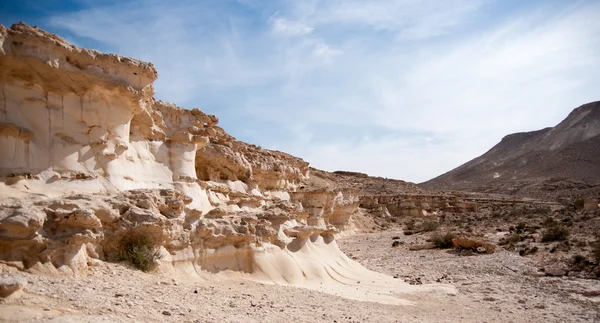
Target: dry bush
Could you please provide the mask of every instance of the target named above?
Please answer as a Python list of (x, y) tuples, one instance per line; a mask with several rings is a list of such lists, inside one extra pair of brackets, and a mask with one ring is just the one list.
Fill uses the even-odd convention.
[(422, 224), (421, 228), (423, 232), (431, 232), (437, 230), (439, 226), (439, 223), (432, 221), (427, 221)]
[(586, 257), (580, 254), (576, 254), (578, 255), (573, 256), (573, 262), (576, 263), (580, 263), (585, 261), (586, 259)]
[(452, 248), (453, 246), (452, 240), (456, 237), (456, 235), (450, 232), (443, 233), (439, 233), (435, 232), (431, 237), (431, 239), (433, 243), (436, 248), (447, 249)]
[(552, 227), (557, 225), (557, 223), (553, 218), (549, 217), (542, 222), (542, 225), (545, 227)]
[(405, 229), (409, 231), (414, 231), (416, 226), (416, 221), (413, 219), (411, 219), (405, 222)]
[(507, 235), (500, 240), (499, 245), (513, 245), (522, 241), (523, 239), (520, 234), (516, 233), (512, 233)]
[(594, 258), (595, 258), (597, 262), (600, 262), (600, 240), (599, 240), (592, 244), (592, 254)]
[(156, 267), (156, 260), (160, 259), (160, 253), (158, 250), (158, 242), (153, 236), (148, 233), (142, 232), (131, 232), (121, 238), (119, 245), (119, 255), (121, 259), (130, 261), (135, 267), (144, 271), (149, 271)]
[(558, 225), (555, 225), (550, 227), (545, 230), (544, 231), (542, 235), (542, 242), (563, 241), (567, 240), (570, 234), (570, 232), (568, 229)]

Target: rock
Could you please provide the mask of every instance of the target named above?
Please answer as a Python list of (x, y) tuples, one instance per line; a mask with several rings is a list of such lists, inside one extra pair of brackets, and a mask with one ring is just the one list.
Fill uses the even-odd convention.
[[(196, 109), (186, 109), (154, 98), (153, 83), (159, 75), (152, 64), (121, 56), (83, 49), (39, 28), (20, 23), (8, 28), (0, 25), (0, 44), (11, 44), (0, 49), (0, 97), (6, 103), (0, 115), (0, 156), (0, 178), (14, 195), (5, 200), (3, 190), (0, 212), (0, 259), (10, 259), (12, 265), (20, 269), (34, 268), (47, 272), (75, 273), (86, 270), (104, 260), (121, 260), (124, 256), (125, 244), (132, 244), (149, 263), (156, 254), (161, 266), (176, 262), (214, 272), (229, 270), (250, 273), (256, 269), (257, 251), (265, 249), (290, 261), (294, 260), (285, 247), (302, 248), (309, 244), (327, 250), (322, 262), (344, 257), (340, 249), (324, 247), (335, 241), (335, 234), (354, 230), (352, 218), (359, 210), (358, 190), (351, 188), (304, 186), (309, 177), (309, 164), (300, 158), (239, 141), (217, 126), (218, 118)], [(299, 267), (288, 272), (277, 264), (266, 264), (266, 268), (274, 268), (270, 275), (282, 281), (301, 275), (308, 262), (298, 261)], [(123, 237), (140, 237), (132, 240)]]
[(469, 250), (480, 253), (485, 253), (489, 254), (494, 253), (496, 247), (494, 244), (480, 240), (471, 238), (463, 237), (457, 237), (452, 240), (453, 245), (455, 249), (462, 250)]
[(24, 289), (27, 284), (27, 281), (22, 279), (13, 278), (7, 277), (9, 278), (0, 278), (0, 297), (5, 298), (10, 296)]
[(167, 312), (166, 310), (161, 313), (166, 316), (171, 316), (172, 315), (168, 310)]
[(567, 272), (564, 270), (558, 267), (553, 266), (549, 266), (544, 268), (544, 272), (546, 276), (561, 277), (565, 275), (566, 275)]

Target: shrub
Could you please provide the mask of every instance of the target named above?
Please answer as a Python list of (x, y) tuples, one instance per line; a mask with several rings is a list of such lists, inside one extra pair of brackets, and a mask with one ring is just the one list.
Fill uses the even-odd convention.
[(553, 218), (547, 217), (542, 223), (543, 226), (547, 227), (551, 227), (556, 226), (556, 222), (557, 223)]
[(599, 240), (592, 244), (592, 254), (598, 263), (599, 261), (600, 263), (600, 240)]
[(556, 225), (546, 229), (543, 233), (542, 238), (542, 242), (562, 241), (567, 240), (570, 234), (570, 232), (568, 229), (561, 226)]
[(156, 260), (160, 259), (160, 253), (158, 250), (158, 243), (149, 233), (141, 232), (133, 232), (122, 237), (119, 244), (119, 255), (121, 259), (130, 261), (135, 267), (144, 271), (151, 271), (156, 265)]
[(435, 231), (439, 226), (440, 225), (436, 222), (431, 221), (427, 221), (422, 224), (422, 231), (427, 232)]
[(585, 199), (581, 198), (579, 198), (574, 201), (573, 205), (575, 209), (576, 210), (580, 210), (584, 208), (585, 204)]
[(523, 239), (520, 234), (516, 233), (512, 233), (507, 235), (500, 240), (499, 245), (513, 245), (522, 241)]
[(456, 238), (456, 235), (450, 232), (445, 232), (447, 233), (434, 233), (431, 237), (431, 239), (433, 243), (436, 248), (446, 249), (454, 247), (453, 246), (453, 239)]
[(409, 231), (414, 231), (415, 229), (416, 221), (413, 219), (411, 219), (406, 222), (405, 223), (405, 229)]

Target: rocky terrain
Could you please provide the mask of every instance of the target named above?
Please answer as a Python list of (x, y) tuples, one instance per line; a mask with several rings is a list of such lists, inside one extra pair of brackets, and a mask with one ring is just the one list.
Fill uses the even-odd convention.
[[(415, 286), (369, 271), (342, 253), (336, 245), (335, 235), (356, 230), (351, 218), (358, 210), (359, 198), (356, 190), (349, 187), (303, 186), (310, 177), (309, 164), (298, 158), (238, 141), (217, 126), (218, 119), (197, 109), (188, 110), (154, 99), (152, 83), (158, 75), (152, 64), (72, 46), (58, 36), (21, 23), (8, 28), (0, 27), (2, 50), (0, 57), (3, 109), (0, 118), (1, 181), (0, 222), (0, 261), (5, 266), (36, 273), (80, 275), (101, 262), (128, 259), (141, 269), (200, 278), (224, 271), (265, 283), (300, 286), (357, 299), (367, 298), (391, 304), (405, 303), (388, 290), (391, 285), (406, 292), (437, 291), (454, 294), (455, 288), (446, 285)], [(366, 277), (374, 283), (357, 286)]]
[[(600, 230), (598, 203), (591, 198), (558, 200), (493, 193), (449, 191), (447, 185), (422, 185), (346, 171), (327, 172), (309, 167), (309, 163), (297, 157), (238, 141), (218, 125), (218, 117), (155, 100), (152, 82), (159, 76), (151, 63), (73, 46), (55, 34), (21, 23), (8, 28), (0, 26), (0, 79), (2, 108), (0, 118), (0, 321), (122, 322), (290, 321), (370, 322), (507, 321), (591, 321), (600, 319), (597, 308), (600, 276), (597, 235)], [(580, 117), (551, 138), (562, 138), (561, 152), (594, 133), (579, 128), (593, 128), (589, 120), (599, 109), (580, 107)], [(593, 192), (592, 176), (586, 179), (585, 189)]]
[[(369, 269), (387, 274), (415, 285), (442, 282), (457, 286), (459, 294), (409, 294), (402, 297), (414, 303), (410, 306), (387, 305), (376, 302), (358, 301), (307, 289), (260, 284), (236, 277), (214, 275), (208, 280), (192, 280), (188, 277), (146, 273), (133, 269), (125, 262), (118, 263), (102, 262), (82, 275), (39, 276), (7, 268), (1, 273), (23, 280), (26, 291), (17, 299), (5, 300), (0, 321), (19, 322), (152, 322), (288, 322), (290, 317), (299, 322), (584, 322), (600, 321), (600, 285), (597, 280), (552, 277), (541, 275), (531, 259), (503, 250), (493, 254), (476, 256), (461, 256), (452, 251), (435, 249), (431, 250), (411, 251), (410, 247), (424, 243), (423, 237), (403, 235), (402, 231), (390, 231), (349, 236), (340, 240), (341, 249)], [(391, 241), (401, 241), (400, 246), (392, 247)]]
[(548, 199), (560, 198), (573, 200), (580, 197), (592, 200), (597, 204), (600, 196), (600, 102), (593, 102), (581, 106), (572, 111), (567, 118), (555, 126), (536, 131), (508, 135), (498, 144), (483, 155), (431, 180), (421, 184), (422, 188), (499, 193)]

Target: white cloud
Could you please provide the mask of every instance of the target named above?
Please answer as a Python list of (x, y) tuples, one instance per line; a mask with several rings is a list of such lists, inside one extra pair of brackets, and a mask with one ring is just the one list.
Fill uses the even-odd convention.
[(272, 23), (272, 29), (275, 33), (288, 36), (298, 36), (310, 34), (313, 30), (313, 28), (306, 25), (302, 23), (288, 21), (287, 19), (283, 18), (274, 18), (276, 19), (271, 19)]
[(240, 14), (225, 5), (208, 6), (192, 1), (172, 5), (132, 3), (127, 6), (98, 7), (52, 17), (54, 25), (95, 40), (106, 49), (154, 62), (161, 75), (155, 86), (159, 97), (219, 115), (225, 129), (240, 139), (294, 154), (321, 168), (357, 170), (371, 174), (414, 181), (424, 181), (483, 153), (510, 132), (533, 130), (556, 124), (578, 105), (598, 99), (597, 86), (600, 82), (600, 5), (588, 2), (538, 7), (534, 10), (514, 10), (498, 17), (491, 9), (501, 3), (490, 0), (474, 1), (376, 0), (370, 1), (310, 0), (294, 2), (247, 2), (254, 15)]
[(465, 24), (467, 18), (485, 4), (485, 0), (372, 0), (368, 1), (358, 0), (328, 0), (308, 2), (313, 6), (307, 6), (303, 1), (296, 4), (301, 8), (295, 8), (299, 16), (304, 16), (306, 20), (317, 26), (345, 25), (354, 27), (359, 26), (381, 30), (398, 32), (402, 38), (419, 39), (446, 34), (455, 27), (461, 24)]
[(342, 51), (334, 49), (327, 45), (323, 43), (318, 43), (315, 47), (313, 51), (313, 55), (327, 62), (329, 62), (334, 58), (342, 53)]

